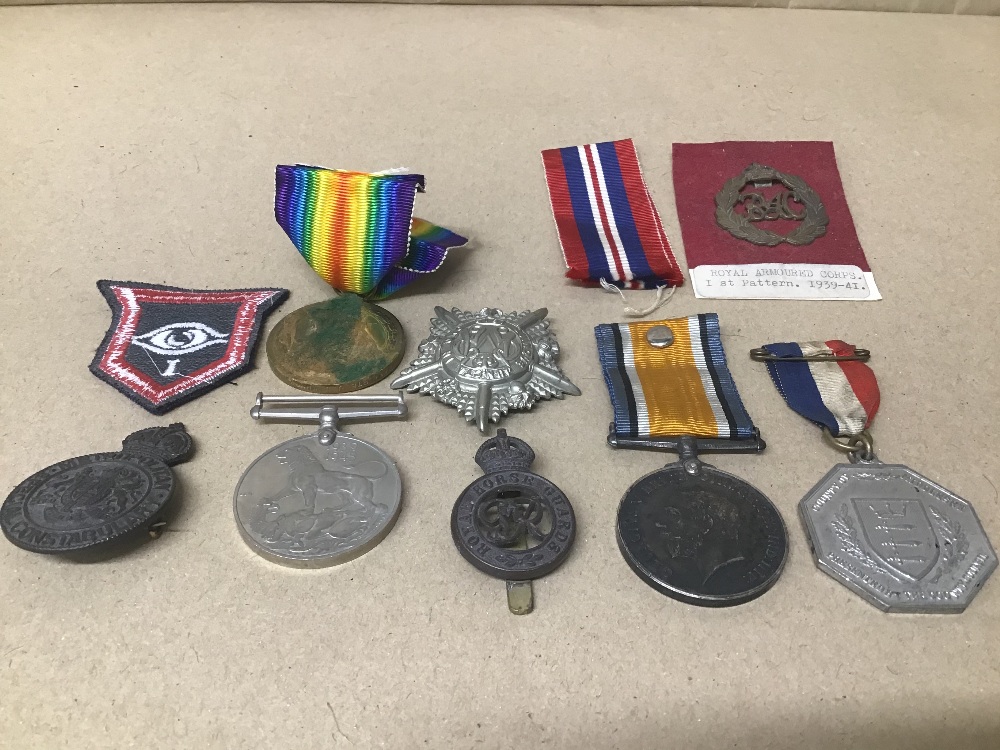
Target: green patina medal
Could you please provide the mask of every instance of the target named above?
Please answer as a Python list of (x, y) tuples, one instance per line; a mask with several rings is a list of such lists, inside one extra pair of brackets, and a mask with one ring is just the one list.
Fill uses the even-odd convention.
[(396, 368), (402, 357), (405, 345), (402, 327), (394, 316), (379, 306), (364, 303), (357, 294), (341, 294), (335, 298), (303, 307), (289, 314), (276, 325), (267, 339), (266, 352), (270, 366), (279, 379), (297, 389), (318, 393), (339, 393), (360, 390), (380, 381)]

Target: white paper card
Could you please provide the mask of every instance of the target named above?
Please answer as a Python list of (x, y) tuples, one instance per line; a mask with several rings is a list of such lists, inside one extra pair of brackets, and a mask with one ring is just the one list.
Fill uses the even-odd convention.
[(702, 265), (689, 270), (696, 298), (834, 300), (879, 300), (881, 297), (871, 272), (863, 272), (858, 266), (849, 265), (798, 264), (766, 263), (742, 265)]

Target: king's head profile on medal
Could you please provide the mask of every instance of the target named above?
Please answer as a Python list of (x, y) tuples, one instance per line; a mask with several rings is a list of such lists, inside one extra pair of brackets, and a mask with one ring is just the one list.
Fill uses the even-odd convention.
[(787, 553), (787, 536), (781, 515), (767, 497), (749, 483), (699, 460), (698, 452), (740, 453), (761, 451), (765, 447), (739, 395), (728, 366), (722, 344), (718, 316), (710, 313), (662, 321), (599, 325), (595, 330), (599, 355), (614, 414), (608, 441), (613, 447), (676, 451), (681, 459), (640, 478), (625, 492), (618, 509), (617, 536), (621, 553), (634, 572), (655, 590), (684, 602), (704, 606), (721, 607), (745, 603), (763, 594), (779, 579)]

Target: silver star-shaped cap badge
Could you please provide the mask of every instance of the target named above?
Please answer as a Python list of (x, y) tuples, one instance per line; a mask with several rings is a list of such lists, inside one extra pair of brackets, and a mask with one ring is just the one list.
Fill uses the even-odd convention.
[(493, 307), (473, 312), (435, 307), (436, 317), (431, 320), (431, 335), (419, 345), (420, 355), (392, 382), (391, 387), (431, 395), (439, 401), (456, 407), (468, 421), (475, 420), (481, 432), (485, 433), (489, 422), (496, 422), (511, 409), (529, 409), (540, 399), (563, 398), (564, 394), (580, 395), (580, 390), (564, 376), (557, 364), (559, 346), (546, 321), (547, 309), (507, 313)]

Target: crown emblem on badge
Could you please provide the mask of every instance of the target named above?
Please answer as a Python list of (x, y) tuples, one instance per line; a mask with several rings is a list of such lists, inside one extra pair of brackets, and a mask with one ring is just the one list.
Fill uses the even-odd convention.
[(516, 470), (527, 471), (535, 459), (535, 454), (528, 444), (522, 440), (508, 436), (506, 430), (502, 428), (497, 430), (497, 435), (482, 444), (475, 455), (475, 460), (487, 474), (505, 470)]

